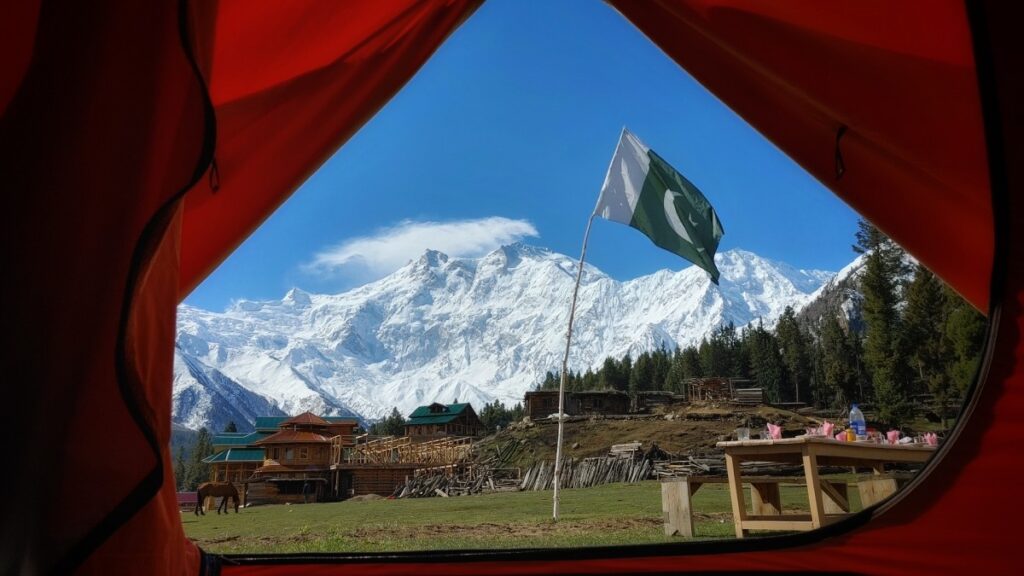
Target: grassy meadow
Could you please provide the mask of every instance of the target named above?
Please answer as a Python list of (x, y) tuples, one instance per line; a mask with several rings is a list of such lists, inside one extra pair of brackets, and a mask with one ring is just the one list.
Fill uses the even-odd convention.
[[(551, 520), (552, 492), (506, 492), (447, 498), (355, 500), (333, 503), (257, 506), (224, 516), (211, 513), (197, 519), (190, 511), (181, 515), (186, 534), (205, 550), (217, 553), (372, 552), (418, 551), (453, 549), (496, 549), (644, 544), (678, 542), (682, 539), (664, 535), (659, 482), (649, 481), (633, 484), (612, 484), (591, 488), (562, 490), (559, 523)], [(704, 485), (693, 498), (697, 538), (730, 538), (734, 535), (728, 489), (724, 484)], [(807, 511), (806, 490), (801, 486), (782, 485), (781, 494), (785, 512)], [(859, 510), (856, 488), (850, 490), (852, 510)]]

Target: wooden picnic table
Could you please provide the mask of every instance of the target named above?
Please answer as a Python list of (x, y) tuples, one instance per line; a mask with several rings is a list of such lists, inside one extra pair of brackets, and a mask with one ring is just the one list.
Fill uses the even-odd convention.
[[(935, 453), (935, 447), (921, 444), (893, 445), (864, 442), (842, 442), (831, 438), (814, 436), (804, 436), (775, 440), (751, 440), (718, 442), (717, 447), (724, 449), (736, 535), (742, 539), (748, 530), (813, 530), (850, 514), (845, 494), (837, 490), (833, 483), (820, 480), (818, 466), (843, 466), (872, 468), (875, 475), (883, 475), (885, 463), (924, 463)], [(742, 461), (761, 461), (798, 464), (802, 463), (807, 490), (810, 514), (782, 514), (777, 488), (774, 493), (758, 494), (752, 492), (758, 514), (748, 514), (745, 503), (741, 467)]]

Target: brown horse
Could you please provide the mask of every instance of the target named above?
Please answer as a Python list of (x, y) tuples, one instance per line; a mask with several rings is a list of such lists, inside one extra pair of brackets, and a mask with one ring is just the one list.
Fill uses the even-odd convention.
[(196, 515), (205, 514), (202, 508), (204, 500), (208, 497), (223, 497), (220, 504), (217, 509), (217, 513), (220, 514), (222, 508), (225, 514), (228, 514), (227, 501), (229, 497), (233, 500), (235, 512), (238, 513), (239, 507), (239, 493), (235, 486), (229, 482), (208, 482), (199, 485), (197, 489), (197, 502), (194, 512)]

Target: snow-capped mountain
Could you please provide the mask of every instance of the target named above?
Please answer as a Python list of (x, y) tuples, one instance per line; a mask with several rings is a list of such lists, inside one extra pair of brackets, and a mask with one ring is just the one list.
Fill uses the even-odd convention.
[[(310, 294), (294, 288), (280, 301), (240, 301), (221, 314), (183, 305), (179, 309), (173, 419), (190, 427), (264, 414), (295, 413), (308, 409), (326, 415), (357, 414), (368, 419), (383, 417), (396, 405), (404, 414), (428, 402), (470, 402), (478, 407), (495, 399), (514, 404), (548, 371), (560, 368), (576, 264), (572, 258), (540, 248), (515, 243), (476, 259), (451, 258), (433, 250), (379, 281), (336, 295)], [(834, 273), (799, 270), (739, 249), (716, 254), (721, 286), (714, 286), (704, 271), (694, 266), (676, 272), (666, 271), (620, 283), (590, 265), (584, 267), (569, 367), (575, 371), (600, 366), (604, 359), (652, 349), (696, 344), (713, 329), (730, 321), (739, 327), (759, 319), (770, 327), (787, 305), (801, 309)]]

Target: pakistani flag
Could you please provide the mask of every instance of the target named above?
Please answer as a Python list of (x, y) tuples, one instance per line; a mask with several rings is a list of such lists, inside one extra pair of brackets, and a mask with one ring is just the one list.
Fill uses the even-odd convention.
[(713, 282), (717, 285), (720, 274), (714, 262), (714, 255), (724, 231), (712, 206), (698, 189), (628, 130), (624, 129), (608, 170), (595, 211), (596, 214), (608, 220), (624, 223), (643, 232), (658, 246), (689, 260), (709, 273)]

